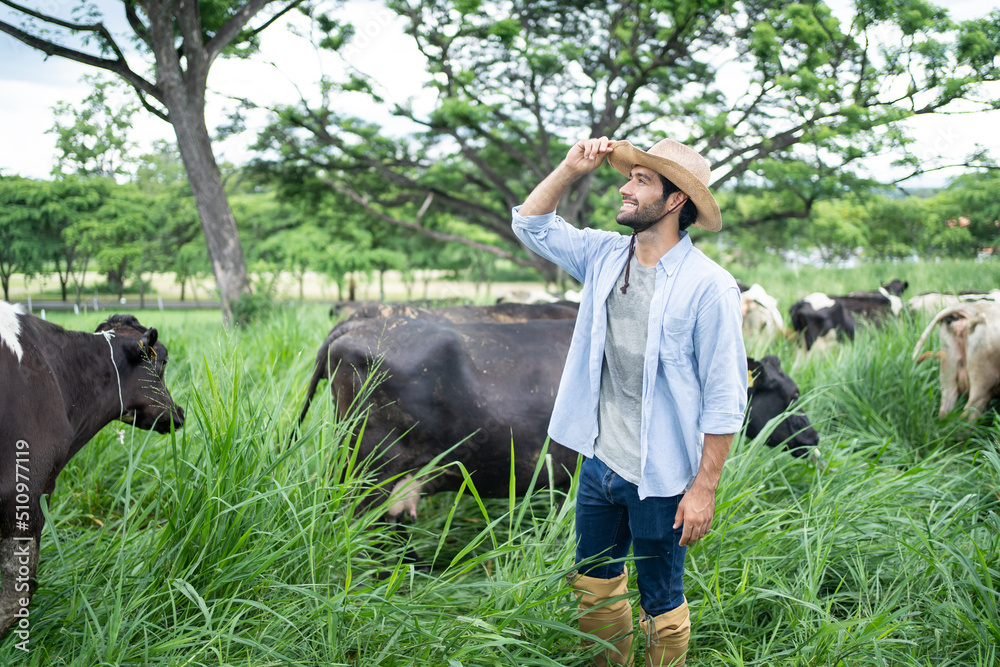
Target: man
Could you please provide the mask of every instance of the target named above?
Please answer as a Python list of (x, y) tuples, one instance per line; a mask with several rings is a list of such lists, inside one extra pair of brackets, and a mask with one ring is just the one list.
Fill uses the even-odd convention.
[[(647, 153), (626, 142), (600, 138), (579, 141), (555, 170), (513, 212), (513, 229), (528, 248), (562, 267), (583, 284), (581, 305), (548, 431), (552, 439), (583, 454), (576, 514), (577, 568), (570, 582), (580, 601), (580, 628), (614, 645), (599, 655), (597, 663), (631, 664), (632, 610), (625, 596), (628, 573), (622, 561), (633, 547), (641, 605), (640, 625), (647, 635), (645, 665), (684, 665), (691, 625), (682, 583), (685, 549), (709, 532), (714, 515), (716, 487), (735, 432), (741, 427), (747, 396), (747, 366), (741, 331), (740, 292), (732, 276), (693, 247), (686, 229), (692, 224), (714, 232), (721, 228), (721, 211), (707, 187), (711, 168), (700, 154), (671, 139), (660, 141)], [(631, 239), (614, 232), (573, 228), (554, 213), (572, 182), (597, 168), (605, 159), (629, 180), (620, 190), (624, 201), (615, 220), (633, 230)]]

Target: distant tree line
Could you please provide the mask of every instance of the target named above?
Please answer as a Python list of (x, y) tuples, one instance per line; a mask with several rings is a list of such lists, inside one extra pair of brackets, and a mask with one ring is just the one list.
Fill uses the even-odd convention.
[[(0, 276), (5, 300), (9, 298), (10, 281), (13, 274), (57, 273), (63, 300), (82, 301), (86, 270), (105, 275), (106, 287), (120, 296), (129, 284), (142, 298), (151, 273), (173, 273), (183, 298), (192, 280), (211, 274), (211, 266), (192, 196), (175, 156), (174, 180), (163, 180), (172, 154), (166, 145), (129, 183), (117, 183), (108, 177), (65, 175), (47, 181), (0, 176)], [(243, 171), (232, 175), (229, 196), (247, 254), (249, 272), (264, 284), (279, 272), (291, 273), (299, 283), (299, 297), (303, 295), (307, 271), (326, 275), (337, 284), (339, 298), (354, 298), (352, 277), (367, 273), (380, 281), (388, 270), (400, 270), (415, 298), (427, 292), (421, 276), (442, 270), (478, 283), (489, 283), (504, 265), (509, 275), (542, 277), (532, 269), (521, 268), (464, 244), (444, 243), (378, 219), (349, 200), (306, 192), (281, 196), (252, 172)], [(816, 205), (807, 217), (751, 227), (730, 226), (704, 247), (710, 254), (722, 246), (730, 262), (751, 264), (764, 252), (815, 252), (822, 261), (833, 262), (851, 257), (874, 260), (945, 257), (967, 258), (1000, 253), (1000, 173), (958, 176), (948, 187), (924, 195), (892, 196), (878, 192), (827, 200)], [(724, 219), (737, 218), (743, 208), (759, 205), (758, 199), (726, 188), (719, 193)], [(503, 242), (477, 227), (453, 221), (449, 232), (498, 246)], [(611, 216), (619, 198), (613, 187), (596, 201)], [(155, 181), (142, 176), (156, 173)]]

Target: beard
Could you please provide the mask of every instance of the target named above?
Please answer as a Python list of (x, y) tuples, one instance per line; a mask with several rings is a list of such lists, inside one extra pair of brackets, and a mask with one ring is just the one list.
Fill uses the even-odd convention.
[(617, 223), (630, 228), (636, 233), (646, 230), (665, 216), (666, 212), (666, 199), (655, 203), (649, 203), (639, 206), (635, 210), (624, 212), (619, 212), (615, 219)]

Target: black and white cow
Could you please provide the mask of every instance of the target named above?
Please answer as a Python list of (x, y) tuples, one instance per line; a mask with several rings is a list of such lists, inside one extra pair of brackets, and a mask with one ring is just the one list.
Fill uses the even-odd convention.
[(909, 284), (897, 279), (881, 286), (876, 292), (858, 291), (839, 296), (832, 296), (818, 292), (809, 295), (791, 307), (790, 313), (794, 330), (804, 334), (806, 350), (811, 350), (818, 340), (829, 340), (833, 337), (826, 335), (835, 330), (837, 340), (853, 339), (858, 317), (879, 327), (888, 317), (899, 315), (905, 307), (900, 296)]
[(28, 605), (35, 590), (40, 538), (44, 522), (39, 498), (53, 493), (57, 476), (69, 461), (102, 427), (116, 420), (161, 433), (183, 426), (183, 411), (172, 399), (163, 380), (168, 351), (157, 339), (157, 329), (146, 329), (132, 315), (115, 315), (99, 326), (95, 334), (68, 330), (25, 313), (20, 307), (0, 300), (0, 508), (0, 636), (14, 626), (14, 633), (24, 632), (20, 625), (28, 615)]
[(836, 301), (822, 293), (813, 293), (792, 305), (790, 309), (790, 317), (794, 330), (802, 334), (806, 350), (812, 350), (818, 341), (827, 341), (831, 336), (835, 336), (837, 340), (854, 339), (856, 323), (853, 316), (843, 303)]
[[(453, 463), (460, 462), (471, 474), (481, 497), (507, 497), (510, 490), (511, 446), (513, 442), (516, 492), (524, 493), (536, 469), (575, 323), (571, 319), (535, 320), (511, 323), (483, 322), (456, 323), (406, 317), (352, 319), (338, 324), (321, 346), (300, 418), (302, 422), (320, 382), (329, 378), (339, 416), (343, 417), (353, 406), (359, 406), (366, 418), (359, 442), (359, 458), (371, 457), (378, 462), (375, 482), (383, 488), (392, 479), (394, 500), (387, 510), (393, 519), (405, 514), (415, 519), (418, 495), (458, 489), (464, 479)], [(797, 390), (780, 368), (766, 359), (756, 371), (752, 418), (757, 429), (784, 410), (797, 395)], [(786, 444), (797, 456), (818, 439), (803, 415), (792, 415), (792, 423), (774, 430), (769, 445)], [(554, 442), (550, 445), (553, 484), (565, 488), (576, 466), (577, 454)], [(414, 479), (411, 474), (446, 452), (444, 472), (427, 479)]]

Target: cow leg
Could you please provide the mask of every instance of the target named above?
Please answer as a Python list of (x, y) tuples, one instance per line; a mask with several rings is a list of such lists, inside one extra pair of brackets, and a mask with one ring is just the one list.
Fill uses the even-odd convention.
[(414, 475), (408, 474), (398, 481), (394, 486), (390, 496), (390, 503), (388, 509), (388, 513), (391, 521), (398, 522), (401, 514), (406, 513), (413, 523), (417, 518), (417, 505), (422, 487), (419, 481), (414, 479)]
[[(984, 377), (970, 374), (969, 381), (970, 387), (969, 398), (962, 417), (971, 422), (977, 420), (985, 410), (994, 393), (1000, 379), (991, 369), (985, 369), (989, 373), (989, 377)], [(981, 373), (984, 369), (975, 369)]]
[(940, 379), (942, 396), (939, 414), (939, 418), (945, 418), (956, 406), (961, 393), (961, 366), (952, 355), (946, 354), (941, 358)]
[(404, 522), (408, 519), (412, 523), (416, 521), (417, 515), (417, 506), (422, 488), (421, 482), (410, 473), (399, 480), (394, 486), (391, 493), (387, 513), (390, 524), (390, 531), (394, 539), (398, 539), (401, 544), (405, 544), (405, 552), (403, 556), (403, 562), (410, 565), (417, 565), (428, 572), (431, 566), (421, 563), (419, 555), (409, 543), (408, 529)]
[(969, 331), (969, 320), (965, 317), (948, 321), (940, 328), (941, 352), (940, 378), (941, 382), (942, 399), (939, 417), (943, 418), (954, 409), (961, 394), (968, 390), (967, 357), (967, 351)]
[(939, 418), (944, 418), (954, 409), (957, 404), (960, 393), (957, 384), (953, 378), (946, 378), (943, 374), (941, 383), (942, 389), (942, 398), (939, 413)]
[(39, 551), (36, 536), (27, 537), (5, 537), (0, 540), (0, 596), (0, 637), (4, 636), (10, 628), (16, 624), (15, 634), (21, 625), (26, 633), (29, 615), (28, 606), (36, 587), (36, 577)]

